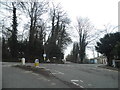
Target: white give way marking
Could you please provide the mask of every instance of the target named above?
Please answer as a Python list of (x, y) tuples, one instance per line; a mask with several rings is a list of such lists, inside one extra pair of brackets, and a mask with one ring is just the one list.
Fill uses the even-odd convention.
[(82, 80), (71, 80), (71, 81), (73, 84), (82, 88), (85, 88), (77, 83), (78, 82), (80, 82), (78, 81), (83, 82)]
[(63, 74), (61, 75), (65, 74), (59, 71), (55, 70), (55, 73), (51, 73), (54, 74)]

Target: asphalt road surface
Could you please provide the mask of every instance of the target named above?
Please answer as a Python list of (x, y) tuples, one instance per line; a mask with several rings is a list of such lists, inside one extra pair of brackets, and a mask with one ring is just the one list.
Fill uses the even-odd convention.
[[(3, 63), (2, 68), (3, 73), (2, 88), (118, 88), (118, 71), (111, 70), (98, 67), (96, 67), (100, 64), (76, 64), (72, 63), (62, 64), (40, 64), (39, 66), (48, 70), (55, 76), (55, 78), (51, 77), (46, 77), (41, 74), (38, 74), (31, 71), (24, 70), (19, 68), (13, 67), (12, 66), (17, 64), (19, 63)], [(33, 66), (34, 64), (29, 63), (26, 65), (31, 65)]]
[(0, 62), (0, 90), (2, 89), (2, 62)]

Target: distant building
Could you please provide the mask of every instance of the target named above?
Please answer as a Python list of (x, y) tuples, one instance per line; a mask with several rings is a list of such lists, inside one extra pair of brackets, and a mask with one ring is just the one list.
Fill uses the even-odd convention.
[(97, 60), (95, 59), (89, 59), (89, 63), (93, 64), (97, 64)]
[(103, 56), (101, 56), (94, 58), (89, 59), (89, 63), (98, 64), (107, 64), (107, 58), (106, 57), (102, 55)]

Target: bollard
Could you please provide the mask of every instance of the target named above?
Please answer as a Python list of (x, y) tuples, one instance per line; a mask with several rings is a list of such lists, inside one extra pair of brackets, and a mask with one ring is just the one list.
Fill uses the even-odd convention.
[(35, 67), (39, 67), (39, 59), (35, 59)]
[(25, 58), (22, 58), (21, 62), (22, 60), (22, 65), (25, 65)]

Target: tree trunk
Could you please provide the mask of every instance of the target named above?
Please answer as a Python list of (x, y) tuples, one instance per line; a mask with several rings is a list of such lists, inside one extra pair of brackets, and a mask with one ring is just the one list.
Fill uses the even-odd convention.
[(107, 56), (107, 64), (108, 66), (112, 66), (112, 60), (110, 56)]

